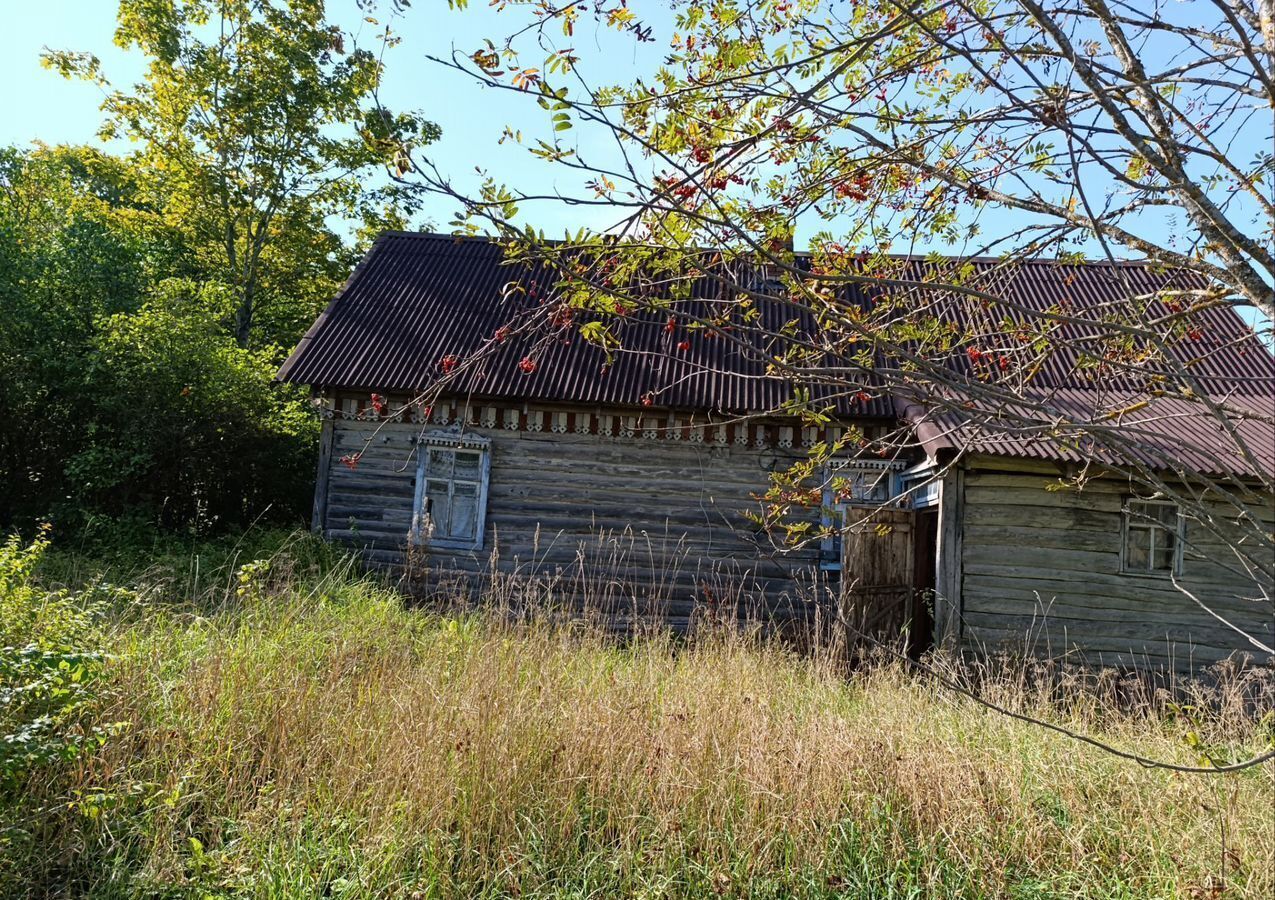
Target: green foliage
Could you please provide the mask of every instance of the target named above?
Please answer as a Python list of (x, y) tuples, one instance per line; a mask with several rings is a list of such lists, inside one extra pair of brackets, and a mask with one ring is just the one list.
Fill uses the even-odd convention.
[[(79, 528), (91, 515), (128, 515), (174, 527), (200, 529), (249, 521), (262, 514), (295, 518), (308, 505), (316, 423), (299, 391), (271, 383), (282, 348), (241, 349), (234, 338), (234, 289), (216, 278), (196, 278), (200, 250), (186, 235), (167, 226), (145, 191), (147, 168), (138, 158), (118, 159), (84, 148), (38, 148), (0, 153), (0, 384), (0, 527), (22, 526), (47, 517), (60, 528)], [(308, 246), (288, 245), (296, 260), (292, 277), (300, 295), (334, 291), (337, 279), (300, 271), (329, 265), (326, 248), (332, 232), (316, 231)], [(300, 335), (311, 313), (298, 307), (292, 320), (276, 319), (291, 341)]]
[(0, 548), (0, 794), (19, 789), (25, 776), (35, 767), (73, 759), (104, 741), (107, 729), (82, 725), (82, 719), (95, 702), (94, 684), (102, 672), (104, 657), (96, 647), (98, 641), (94, 620), (99, 605), (93, 589), (77, 596), (62, 592), (46, 593), (32, 584), (32, 575), (49, 543), (43, 535), (27, 547), (11, 536)]
[[(308, 507), (317, 423), (300, 391), (271, 383), (278, 364), (332, 296), (352, 265), (360, 242), (380, 227), (404, 227), (417, 206), (414, 191), (375, 172), (401, 172), (410, 149), (437, 138), (438, 128), (413, 113), (389, 113), (375, 102), (383, 61), (326, 20), (320, 1), (120, 0), (116, 43), (141, 52), (150, 61), (142, 81), (128, 90), (112, 87), (93, 53), (48, 51), (44, 62), (62, 75), (92, 81), (104, 90), (102, 135), (133, 140), (139, 150), (122, 158), (79, 146), (0, 150), (0, 450), (0, 529), (46, 521), (77, 530), (101, 515), (196, 531), (245, 524), (264, 516), (294, 520)], [(340, 236), (348, 225), (356, 241)]]
[[(155, 3), (148, 0), (120, 0), (116, 44), (140, 51), (151, 61), (143, 81), (128, 90), (112, 87), (92, 53), (47, 51), (44, 63), (63, 75), (93, 82), (105, 90), (103, 136), (139, 141), (141, 170), (150, 193), (163, 198), (159, 217), (190, 246), (198, 273), (225, 283), (234, 297), (233, 331), (240, 346), (288, 343), (315, 313), (311, 280), (330, 281), (344, 254), (325, 222), (330, 216), (359, 221), (400, 217), (417, 206), (413, 191), (398, 183), (370, 189), (369, 178), (377, 171), (403, 172), (409, 151), (438, 137), (438, 128), (414, 113), (391, 113), (375, 100), (383, 64), (374, 52), (353, 46), (355, 37), (326, 22), (322, 0), (290, 0), (284, 2), (201, 0)], [(331, 295), (326, 284), (318, 284), (320, 303)]]
[(147, 243), (141, 234), (126, 226), (126, 217), (139, 215), (126, 165), (94, 151), (65, 148), (38, 148), (25, 152), (9, 149), (0, 151), (0, 357), (0, 507), (0, 528), (18, 522), (27, 524), (48, 514), (55, 503), (66, 500), (62, 468), (83, 429), (82, 418), (89, 408), (84, 363), (100, 321), (115, 313), (136, 308), (146, 287)]
[(115, 315), (104, 321), (88, 358), (90, 378), (100, 396), (86, 444), (66, 462), (68, 484), (91, 508), (117, 514), (137, 509), (155, 509), (165, 525), (207, 527), (222, 522), (244, 522), (278, 502), (287, 510), (303, 509), (308, 498), (317, 426), (298, 389), (270, 384), (276, 364), (271, 353), (240, 349), (224, 326), (227, 305), (224, 288), (172, 280), (157, 285), (155, 297), (133, 313)]

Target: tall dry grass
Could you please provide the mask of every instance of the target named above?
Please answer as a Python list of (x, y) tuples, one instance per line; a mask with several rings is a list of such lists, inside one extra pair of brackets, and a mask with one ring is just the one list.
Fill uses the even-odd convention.
[[(115, 659), (99, 716), (129, 725), (96, 753), (28, 785), (25, 803), (43, 818), (14, 818), (31, 838), (6, 847), (9, 890), (101, 896), (759, 896), (1268, 897), (1275, 894), (1275, 766), (1211, 778), (1147, 770), (989, 711), (885, 662), (847, 676), (834, 654), (801, 655), (737, 629), (706, 631), (685, 643), (652, 633), (624, 643), (580, 622), (405, 610), (394, 593), (341, 567), (320, 576), (296, 572), (287, 553), (239, 578), (211, 578), (201, 596), (181, 602), (152, 596), (115, 611), (108, 640)], [(1214, 753), (1243, 755), (1269, 737), (1250, 707), (1257, 673), (1239, 673), (1175, 706), (1151, 693), (1134, 705), (1081, 679), (1027, 677), (984, 673), (980, 688), (1003, 702), (1150, 756), (1193, 763), (1192, 732)]]

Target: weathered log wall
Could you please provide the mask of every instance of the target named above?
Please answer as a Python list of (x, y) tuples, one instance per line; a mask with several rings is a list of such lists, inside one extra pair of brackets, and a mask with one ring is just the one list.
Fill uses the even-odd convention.
[[(1081, 493), (1046, 491), (1050, 478), (1044, 473), (977, 471), (964, 472), (960, 532), (959, 642), (967, 650), (999, 649), (1106, 664), (1138, 665), (1191, 671), (1241, 651), (1263, 656), (1241, 636), (1204, 610), (1165, 576), (1121, 572), (1122, 506), (1130, 487), (1115, 480), (1092, 481)], [(1177, 581), (1214, 611), (1270, 646), (1275, 635), (1271, 604), (1250, 599), (1260, 594), (1254, 582), (1225, 564), (1233, 557), (1223, 542), (1202, 526), (1188, 521), (1182, 571)], [(1274, 512), (1269, 508), (1253, 510), (1270, 522)]]
[[(768, 469), (801, 456), (805, 450), (621, 436), (470, 427), (468, 432), (491, 439), (491, 463), (484, 546), (480, 551), (428, 551), (412, 561), (455, 590), (479, 592), (510, 572), (537, 582), (542, 596), (588, 593), (595, 603), (648, 616), (656, 613), (674, 627), (686, 627), (694, 613), (730, 606), (763, 617), (809, 617), (827, 592), (818, 572), (818, 552), (780, 553), (742, 515), (757, 506), (751, 495), (766, 489)], [(1116, 480), (1092, 481), (1082, 493), (1046, 491), (1058, 474), (994, 461), (950, 473), (943, 483), (936, 610), (937, 637), (943, 645), (977, 651), (999, 649), (1102, 663), (1193, 669), (1253, 648), (1164, 577), (1121, 572), (1122, 504), (1129, 486)], [(339, 418), (326, 422), (314, 524), (326, 537), (358, 546), (372, 562), (396, 566), (408, 561), (420, 423)], [(1222, 616), (1270, 645), (1275, 639), (1271, 605), (1252, 601), (1256, 586), (1228, 566), (1226, 546), (1200, 526), (1189, 524), (1181, 585)], [(355, 469), (342, 464), (341, 458), (361, 453)], [(1270, 523), (1275, 510), (1255, 510)]]
[[(491, 458), (483, 549), (476, 551), (409, 550), (408, 537), (412, 523), (419, 423), (330, 420), (331, 440), (316, 496), (316, 523), (325, 537), (358, 546), (372, 562), (401, 566), (412, 552), (414, 565), (445, 574), (451, 589), (471, 590), (483, 590), (492, 574), (516, 572), (558, 584), (565, 593), (585, 588), (599, 596), (662, 604), (660, 614), (676, 627), (685, 626), (695, 608), (741, 603), (749, 613), (770, 617), (808, 616), (819, 591), (818, 550), (779, 553), (741, 513), (760, 508), (751, 495), (766, 490), (768, 468), (801, 457), (802, 449), (760, 448), (590, 434), (535, 432), (473, 427), (467, 433), (489, 438)], [(350, 469), (340, 459), (361, 453), (357, 466)]]

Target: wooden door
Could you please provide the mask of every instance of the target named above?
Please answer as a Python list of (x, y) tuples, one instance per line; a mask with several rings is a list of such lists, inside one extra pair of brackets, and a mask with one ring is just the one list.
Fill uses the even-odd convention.
[(913, 516), (912, 511), (886, 508), (851, 508), (846, 510), (846, 525), (843, 537), (841, 612), (852, 644), (867, 641), (895, 641), (912, 617), (915, 579), (914, 563)]

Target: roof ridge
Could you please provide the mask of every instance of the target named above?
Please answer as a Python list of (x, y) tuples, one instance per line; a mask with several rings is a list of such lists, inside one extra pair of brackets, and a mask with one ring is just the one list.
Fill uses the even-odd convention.
[[(1076, 261), (1058, 258), (1027, 257), (1015, 259), (1017, 263), (1037, 266), (1158, 267), (1173, 268), (1170, 264), (1147, 259), (1128, 259), (1086, 258)], [(475, 235), (438, 232), (403, 230), (386, 230), (379, 233), (373, 244), (388, 238), (405, 238), (443, 241), (451, 243), (495, 243), (502, 239), (496, 235)], [(949, 262), (998, 263), (1008, 261), (1011, 257), (984, 255), (966, 257), (958, 255), (938, 254), (941, 260)], [(892, 253), (884, 255), (887, 259), (926, 262), (930, 260), (934, 254), (921, 254)], [(811, 250), (795, 250), (794, 255), (800, 258), (808, 258), (814, 255)], [(566, 244), (566, 240), (546, 238), (544, 242), (555, 245)], [(696, 248), (708, 253), (716, 249), (712, 247)]]

